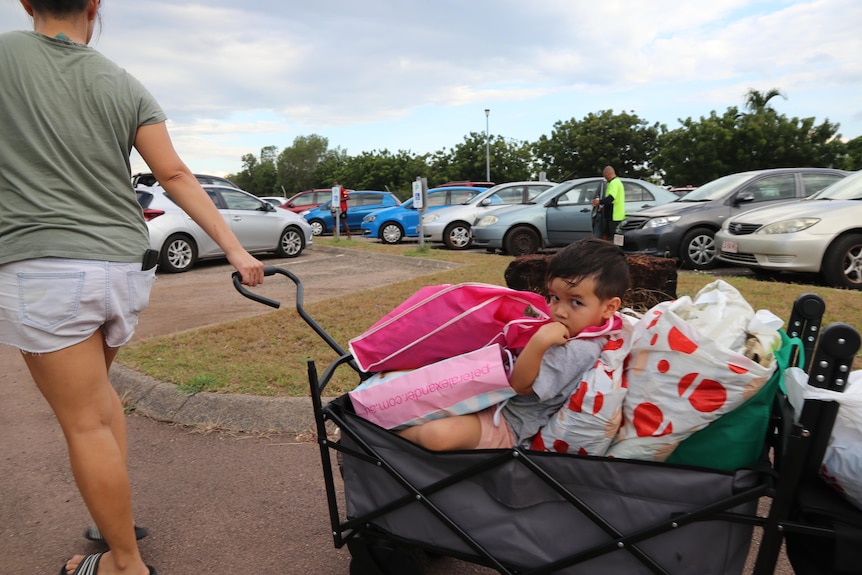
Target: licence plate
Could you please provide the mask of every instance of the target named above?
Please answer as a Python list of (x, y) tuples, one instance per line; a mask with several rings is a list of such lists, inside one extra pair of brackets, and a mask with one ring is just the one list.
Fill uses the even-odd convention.
[(622, 234), (614, 234), (613, 243), (618, 246), (623, 246), (624, 244), (624, 235)]
[(728, 253), (738, 253), (738, 243), (734, 241), (727, 240), (722, 241), (721, 251)]

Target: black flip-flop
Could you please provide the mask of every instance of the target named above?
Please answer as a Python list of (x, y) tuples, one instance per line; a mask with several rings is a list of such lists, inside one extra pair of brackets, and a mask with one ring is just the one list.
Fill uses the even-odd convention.
[[(88, 555), (83, 558), (81, 562), (71, 575), (98, 575), (98, 566), (103, 553), (95, 553), (97, 554)], [(64, 563), (60, 570), (59, 575), (67, 575), (66, 567), (66, 563)], [(156, 569), (148, 565), (149, 575), (157, 575)]]
[[(95, 542), (102, 543), (106, 542), (97, 526), (91, 525), (84, 531), (84, 537), (89, 540)], [(134, 529), (135, 531), (135, 536), (137, 540), (141, 540), (149, 535), (149, 529), (135, 525)]]

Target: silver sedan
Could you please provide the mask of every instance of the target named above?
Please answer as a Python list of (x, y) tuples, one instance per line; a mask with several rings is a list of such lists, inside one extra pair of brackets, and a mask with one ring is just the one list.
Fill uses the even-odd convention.
[(546, 181), (516, 181), (496, 185), (462, 204), (445, 207), (426, 214), (422, 221), (424, 239), (430, 241), (443, 243), (449, 249), (460, 250), (469, 248), (472, 244), (471, 225), (482, 213), (501, 206), (527, 203), (557, 183)]
[(716, 242), (720, 249), (718, 257), (722, 261), (750, 267), (756, 272), (775, 272), (786, 271), (820, 273), (828, 284), (835, 287), (862, 289), (862, 171), (837, 182), (804, 200), (753, 210), (729, 219), (716, 235)]
[[(272, 252), (281, 257), (297, 257), (312, 241), (312, 231), (305, 219), (290, 211), (277, 209), (269, 203), (244, 191), (234, 188), (204, 185), (206, 191), (245, 249), (252, 253)], [(168, 272), (183, 272), (191, 269), (198, 260), (224, 257), (223, 251), (179, 206), (174, 203), (164, 189), (157, 185), (151, 187), (139, 186), (136, 191), (149, 231), (151, 248), (159, 252), (158, 269)]]

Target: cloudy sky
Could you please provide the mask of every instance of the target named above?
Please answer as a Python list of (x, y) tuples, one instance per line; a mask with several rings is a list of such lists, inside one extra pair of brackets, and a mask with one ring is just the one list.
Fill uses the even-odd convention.
[[(241, 156), (271, 145), (284, 149), (298, 137), (317, 133), (352, 156), (371, 150), (431, 152), (456, 146), (470, 131), (529, 141), (551, 133), (554, 124), (603, 110), (632, 111), (647, 121), (678, 127), (678, 119), (697, 118), (743, 105), (746, 91), (780, 89), (788, 98), (771, 101), (779, 113), (837, 123), (845, 140), (862, 135), (862, 6), (858, 0), (714, 0), (707, 2), (668, 0), (349, 0), (262, 0), (247, 2), (236, 0), (102, 0), (102, 27), (92, 45), (143, 81), (165, 109), (176, 148), (193, 171), (224, 174), (241, 170)], [(0, 31), (31, 28), (31, 23), (17, 0), (0, 0)], [(133, 169), (147, 170), (142, 161), (133, 155)]]

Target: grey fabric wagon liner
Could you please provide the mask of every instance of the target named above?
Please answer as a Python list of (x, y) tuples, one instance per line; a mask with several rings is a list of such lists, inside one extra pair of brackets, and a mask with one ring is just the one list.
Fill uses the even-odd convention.
[[(755, 513), (758, 498), (765, 490), (760, 472), (752, 470), (725, 472), (667, 464), (511, 450), (481, 450), (439, 453), (427, 451), (353, 414), (345, 395), (323, 409), (342, 430), (340, 452), (348, 521), (344, 526), (371, 526), (387, 534), (442, 553), (519, 572), (598, 573), (682, 573), (723, 574), (742, 571), (751, 542), (752, 524), (732, 520)], [(578, 562), (562, 571), (555, 567)]]
[[(741, 573), (749, 550), (753, 525), (763, 529), (753, 573), (773, 573), (785, 532), (788, 553), (795, 570), (799, 564), (806, 574), (857, 572), (859, 547), (845, 531), (862, 531), (862, 512), (842, 513), (843, 505), (830, 503), (823, 508), (824, 517), (806, 518), (805, 495), (824, 487), (817, 473), (837, 410), (837, 403), (808, 400), (797, 423), (785, 398), (777, 394), (759, 469), (728, 472), (689, 466), (527, 451), (521, 449), (429, 452), (355, 415), (346, 394), (323, 406), (322, 392), (338, 368), (346, 364), (364, 378), (354, 359), (302, 308), (303, 288), (298, 276), (285, 269), (265, 265), (264, 275), (283, 274), (296, 284), (296, 312), (339, 355), (319, 377), (313, 360), (308, 360), (308, 373), (334, 544), (338, 549), (347, 543), (352, 556), (350, 575), (417, 575), (424, 572), (413, 550), (418, 547), (492, 567), (502, 574), (681, 573), (716, 574)], [(845, 323), (830, 324), (820, 333), (824, 302), (817, 294), (802, 294), (793, 305), (787, 334), (804, 339), (805, 360), (800, 362), (813, 386), (843, 391), (843, 380), (860, 346), (860, 333)], [(334, 480), (332, 450), (336, 450), (344, 482), (347, 518), (343, 517)], [(277, 308), (280, 303), (244, 289), (237, 271), (232, 275), (235, 288), (250, 299)], [(341, 428), (342, 439), (336, 443), (327, 439), (327, 420)], [(756, 512), (761, 495), (772, 499), (768, 517), (760, 517)], [(771, 448), (773, 461), (765, 457)]]

